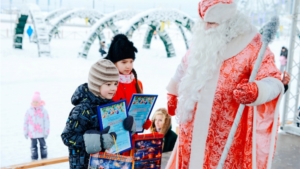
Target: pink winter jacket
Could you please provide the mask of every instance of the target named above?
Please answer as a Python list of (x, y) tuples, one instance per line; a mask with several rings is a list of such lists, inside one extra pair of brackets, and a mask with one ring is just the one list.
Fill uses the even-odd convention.
[(284, 56), (280, 56), (280, 63), (283, 67), (284, 66), (287, 64), (287, 58)]
[(49, 117), (47, 111), (42, 107), (38, 107), (36, 108), (32, 107), (27, 110), (24, 121), (24, 126), (23, 131), (24, 129), (24, 134), (25, 138), (47, 138), (49, 134)]

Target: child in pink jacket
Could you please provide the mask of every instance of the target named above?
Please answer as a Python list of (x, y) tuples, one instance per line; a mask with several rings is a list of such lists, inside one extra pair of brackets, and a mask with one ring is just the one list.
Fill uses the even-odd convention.
[(48, 137), (49, 133), (49, 117), (47, 112), (45, 108), (44, 109), (45, 102), (41, 99), (40, 94), (39, 92), (35, 92), (33, 98), (32, 97), (31, 107), (27, 110), (24, 121), (24, 135), (27, 140), (28, 136), (31, 140), (31, 156), (32, 160), (37, 160), (38, 158), (38, 153), (37, 142), (39, 142), (40, 148), (41, 159), (47, 158), (47, 148), (45, 140)]

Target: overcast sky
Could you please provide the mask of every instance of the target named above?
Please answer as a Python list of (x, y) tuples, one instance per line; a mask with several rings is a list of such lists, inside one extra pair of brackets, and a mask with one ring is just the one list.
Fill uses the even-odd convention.
[(109, 13), (118, 10), (126, 8), (138, 10), (142, 11), (145, 10), (156, 7), (165, 8), (175, 8), (180, 10), (184, 12), (192, 17), (198, 17), (197, 10), (197, 5), (200, 0), (53, 0), (49, 0), (50, 3), (48, 7), (48, 0), (1, 0), (1, 9), (8, 9), (10, 6), (10, 1), (12, 1), (12, 7), (19, 7), (25, 2), (38, 3), (41, 9), (45, 11), (50, 11), (60, 7), (66, 7), (73, 8), (78, 7), (93, 8), (93, 1), (95, 2), (95, 9), (103, 13)]

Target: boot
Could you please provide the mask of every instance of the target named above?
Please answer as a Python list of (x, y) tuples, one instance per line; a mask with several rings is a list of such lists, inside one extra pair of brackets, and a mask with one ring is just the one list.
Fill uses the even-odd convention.
[(47, 158), (47, 146), (42, 146), (41, 148), (40, 146), (41, 155), (41, 159), (43, 159)]
[(38, 158), (38, 153), (37, 148), (31, 148), (31, 159), (33, 160), (37, 160)]

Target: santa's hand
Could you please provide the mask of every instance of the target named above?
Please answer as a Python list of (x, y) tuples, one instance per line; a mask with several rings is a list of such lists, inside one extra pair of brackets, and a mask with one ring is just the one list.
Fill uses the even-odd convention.
[(237, 85), (236, 89), (233, 90), (233, 98), (239, 103), (244, 104), (248, 104), (252, 103), (257, 100), (258, 94), (258, 88), (256, 83), (254, 82), (248, 82), (248, 79), (243, 79), (240, 84)]
[(175, 114), (175, 111), (177, 107), (177, 96), (172, 94), (169, 94), (168, 92), (167, 96), (167, 100), (168, 114), (172, 116), (176, 115)]
[(290, 80), (290, 74), (288, 72), (284, 71), (282, 82), (284, 85), (288, 85)]

